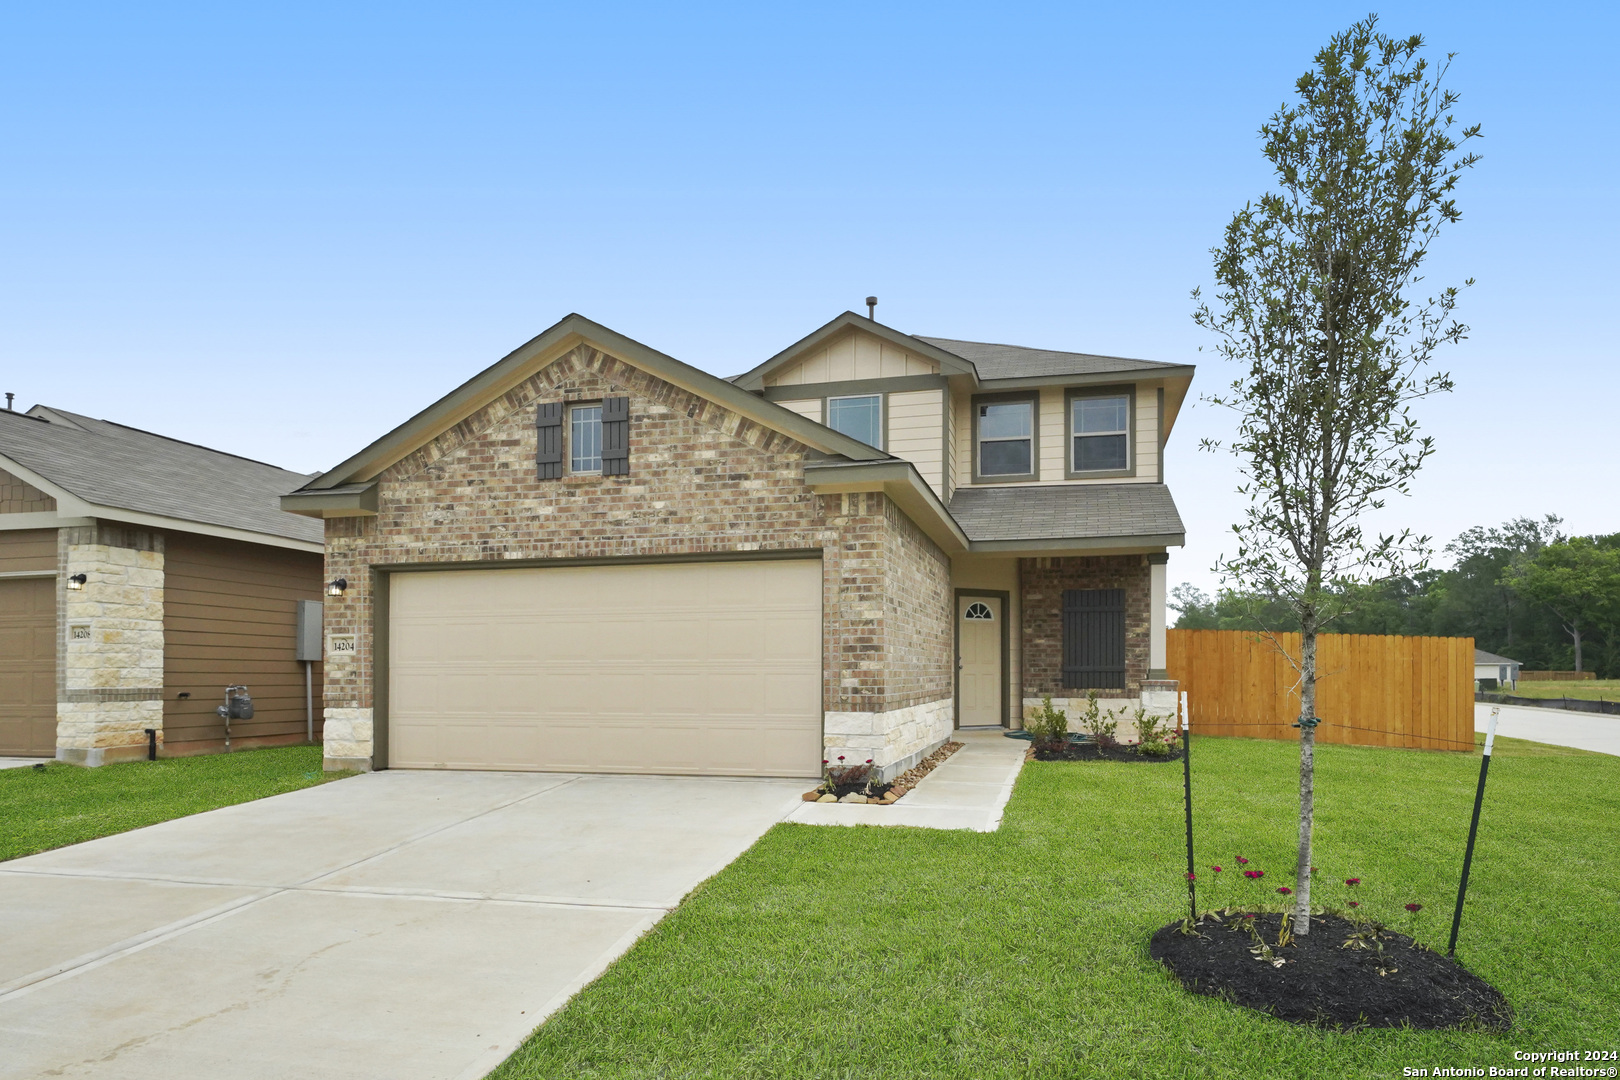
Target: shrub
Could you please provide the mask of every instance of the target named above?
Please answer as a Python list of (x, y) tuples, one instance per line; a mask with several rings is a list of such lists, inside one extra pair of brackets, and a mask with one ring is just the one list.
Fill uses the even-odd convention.
[(1068, 723), (1066, 711), (1054, 708), (1051, 695), (1044, 696), (1042, 707), (1025, 722), (1025, 728), (1030, 734), (1037, 749), (1052, 750), (1061, 749), (1067, 741)]
[(1100, 748), (1107, 748), (1115, 745), (1118, 722), (1114, 717), (1112, 710), (1103, 711), (1099, 708), (1095, 689), (1087, 692), (1087, 706), (1080, 723), (1081, 730), (1090, 735)]
[(1148, 757), (1165, 757), (1170, 755), (1173, 748), (1170, 743), (1168, 732), (1169, 717), (1150, 715), (1143, 706), (1138, 706), (1133, 717), (1139, 734), (1138, 753)]

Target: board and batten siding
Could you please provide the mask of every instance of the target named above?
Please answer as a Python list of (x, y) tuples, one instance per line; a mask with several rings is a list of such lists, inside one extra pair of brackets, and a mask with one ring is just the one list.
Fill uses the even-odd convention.
[(778, 404), (806, 418), (818, 423), (823, 423), (823, 400), (819, 398), (780, 400)]
[[(182, 755), (217, 751), (223, 747), (224, 725), (215, 711), (228, 684), (246, 684), (254, 702), (255, 718), (231, 722), (232, 747), (301, 743), (306, 735), (305, 665), (295, 659), (296, 600), (322, 600), (323, 564), (322, 555), (173, 532), (166, 538), (165, 568), (164, 745), (167, 754)], [(313, 673), (315, 734), (321, 738), (323, 665), (315, 663)]]
[(886, 434), (887, 452), (913, 463), (922, 477), (943, 499), (944, 495), (943, 390), (892, 392), (887, 395), (888, 430)]
[(938, 366), (933, 362), (868, 333), (852, 330), (824, 346), (806, 353), (801, 359), (768, 375), (764, 381), (768, 387), (937, 374)]

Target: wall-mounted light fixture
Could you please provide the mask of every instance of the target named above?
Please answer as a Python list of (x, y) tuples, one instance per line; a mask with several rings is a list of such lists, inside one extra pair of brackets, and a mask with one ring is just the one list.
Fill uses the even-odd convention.
[(87, 575), (83, 573), (79, 573), (69, 577), (66, 582), (66, 588), (71, 591), (79, 591), (83, 590), (87, 581)]
[(348, 587), (348, 583), (345, 578), (340, 577), (328, 583), (326, 587), (326, 595), (333, 597), (338, 597), (342, 596)]

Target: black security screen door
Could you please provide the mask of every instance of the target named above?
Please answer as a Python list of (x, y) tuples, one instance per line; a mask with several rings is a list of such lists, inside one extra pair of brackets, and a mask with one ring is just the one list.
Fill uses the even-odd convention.
[(1096, 590), (1067, 590), (1063, 592), (1062, 685), (1073, 688), (1125, 689), (1125, 618), (1123, 589)]

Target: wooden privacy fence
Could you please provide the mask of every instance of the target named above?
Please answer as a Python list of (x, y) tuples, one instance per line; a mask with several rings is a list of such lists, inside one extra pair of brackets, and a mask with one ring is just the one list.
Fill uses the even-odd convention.
[[(1353, 635), (1318, 635), (1317, 738), (1320, 742), (1394, 747), (1470, 751), (1474, 750), (1474, 644), (1472, 638)], [(1299, 702), (1297, 671), (1278, 647), (1298, 658), (1301, 641), (1298, 633), (1265, 636), (1243, 631), (1168, 630), (1167, 673), (1187, 693), (1193, 733), (1296, 740)]]

